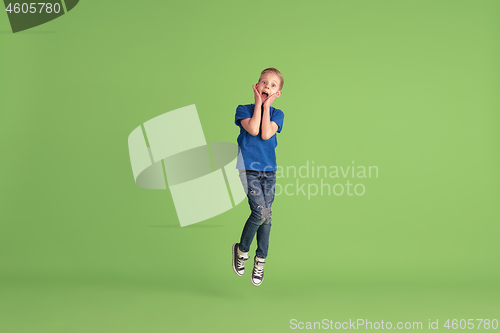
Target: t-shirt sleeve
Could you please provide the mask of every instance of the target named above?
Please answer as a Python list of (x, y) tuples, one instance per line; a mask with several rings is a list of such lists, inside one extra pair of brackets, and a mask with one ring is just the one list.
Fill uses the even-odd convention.
[(275, 122), (279, 127), (277, 131), (279, 133), (281, 132), (283, 125), (284, 118), (284, 114), (281, 110), (277, 109), (276, 109), (272, 116), (270, 120)]
[(242, 127), (240, 121), (242, 119), (251, 118), (252, 116), (251, 110), (247, 107), (243, 105), (239, 105), (236, 110), (235, 119), (235, 124), (241, 128)]

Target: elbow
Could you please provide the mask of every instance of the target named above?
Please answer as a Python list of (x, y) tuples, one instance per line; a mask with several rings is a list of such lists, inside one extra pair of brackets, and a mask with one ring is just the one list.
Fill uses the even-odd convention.
[(259, 128), (257, 127), (255, 128), (249, 128), (249, 131), (247, 131), (250, 135), (255, 136), (257, 136), (259, 133)]
[(273, 136), (265, 135), (263, 133), (262, 138), (263, 140), (267, 140), (271, 138)]

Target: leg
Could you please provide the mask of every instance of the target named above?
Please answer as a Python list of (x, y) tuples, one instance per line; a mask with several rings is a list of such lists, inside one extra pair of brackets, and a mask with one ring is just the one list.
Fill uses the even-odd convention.
[(263, 214), (263, 211), (265, 214), (265, 200), (264, 191), (259, 180), (259, 171), (248, 171), (245, 173), (240, 173), (244, 187), (246, 183), (248, 190), (247, 195), (249, 204), (251, 209), (251, 213), (244, 226), (240, 241), (239, 248), (242, 252), (248, 252), (251, 244), (256, 233), (259, 228), (265, 221)]
[(260, 226), (257, 231), (257, 241), (258, 247), (256, 252), (256, 256), (263, 259), (267, 257), (268, 252), (270, 231), (271, 227), (272, 213), (271, 207), (274, 200), (276, 176), (275, 172), (265, 172), (261, 183), (264, 193), (265, 209), (261, 212), (265, 220)]

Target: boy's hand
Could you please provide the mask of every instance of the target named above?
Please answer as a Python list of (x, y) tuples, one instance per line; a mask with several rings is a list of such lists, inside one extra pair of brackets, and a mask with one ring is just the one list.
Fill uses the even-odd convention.
[(274, 101), (280, 94), (281, 93), (277, 92), (273, 94), (272, 94), (268, 97), (264, 103), (264, 108), (269, 108), (272, 104)]
[(255, 99), (255, 105), (261, 106), (262, 104), (262, 98), (258, 91), (257, 90), (256, 86), (255, 85), (251, 86), (253, 87)]

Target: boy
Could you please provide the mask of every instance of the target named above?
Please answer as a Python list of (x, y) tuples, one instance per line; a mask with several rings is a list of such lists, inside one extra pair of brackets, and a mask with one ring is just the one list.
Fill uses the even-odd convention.
[(240, 133), (237, 140), (239, 149), (236, 169), (239, 169), (240, 178), (247, 194), (251, 214), (245, 223), (239, 243), (234, 244), (232, 250), (232, 262), (233, 268), (237, 275), (243, 276), (245, 263), (248, 258), (248, 252), (255, 234), (257, 235), (257, 247), (253, 270), (251, 276), (251, 282), (257, 287), (263, 282), (265, 260), (267, 256), (271, 223), (271, 206), (274, 200), (277, 165), (275, 151), (277, 144), (276, 132), (281, 132), (284, 118), (283, 112), (271, 106), (274, 100), (282, 94), (283, 78), (280, 72), (274, 68), (267, 68), (261, 72), (260, 78), (257, 84), (253, 86), (255, 104), (245, 105), (239, 105), (236, 111), (235, 122), (240, 128)]

